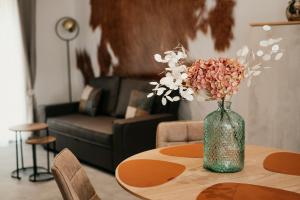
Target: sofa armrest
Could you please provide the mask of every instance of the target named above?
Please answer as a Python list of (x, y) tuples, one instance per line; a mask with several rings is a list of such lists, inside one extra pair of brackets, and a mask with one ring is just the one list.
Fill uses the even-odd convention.
[(41, 122), (46, 122), (49, 117), (52, 117), (64, 115), (75, 113), (77, 113), (79, 108), (79, 102), (74, 102), (72, 103), (55, 104), (51, 105), (42, 105), (38, 107), (38, 121)]
[(119, 119), (114, 121), (113, 126), (113, 147), (114, 167), (116, 167), (120, 162), (128, 157), (143, 151), (149, 150), (155, 148), (156, 140), (156, 130), (159, 123), (165, 121), (173, 121), (177, 119), (176, 115), (168, 114), (157, 114), (153, 115), (127, 119)]

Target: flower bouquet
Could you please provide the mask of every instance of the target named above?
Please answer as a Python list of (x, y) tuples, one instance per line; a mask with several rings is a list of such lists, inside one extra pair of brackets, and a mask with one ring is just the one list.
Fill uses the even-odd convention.
[[(152, 92), (147, 96), (150, 97), (154, 95), (162, 96), (161, 101), (163, 105), (167, 105), (167, 101), (174, 102), (182, 99), (191, 101), (197, 98), (197, 100), (217, 100), (219, 108), (215, 111), (207, 115), (204, 120), (204, 168), (218, 172), (236, 172), (242, 170), (244, 165), (245, 124), (243, 118), (237, 113), (230, 109), (231, 102), (230, 101), (231, 96), (237, 93), (240, 85), (243, 80), (247, 80), (247, 86), (250, 87), (252, 79), (261, 74), (262, 71), (271, 67), (263, 65), (272, 60), (280, 60), (284, 54), (279, 45), (283, 38), (270, 38), (259, 42), (260, 49), (255, 51), (250, 49), (246, 46), (237, 51), (237, 58), (211, 58), (206, 60), (202, 59), (196, 60), (192, 65), (188, 66), (185, 64), (188, 58), (186, 50), (180, 45), (173, 50), (164, 52), (164, 56), (155, 53), (154, 58), (158, 63), (164, 63), (168, 65), (164, 72), (165, 76), (161, 78), (159, 82), (150, 82), (154, 87)], [(267, 25), (263, 26), (263, 31), (271, 31), (271, 27)], [(174, 96), (174, 91), (179, 95)]]

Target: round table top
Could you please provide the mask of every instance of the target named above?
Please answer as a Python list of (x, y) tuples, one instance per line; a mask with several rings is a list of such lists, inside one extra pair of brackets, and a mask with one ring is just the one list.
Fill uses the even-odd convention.
[(14, 126), (9, 128), (9, 130), (14, 131), (18, 131), (22, 132), (22, 131), (26, 132), (27, 131), (38, 131), (43, 130), (48, 128), (48, 125), (45, 123), (33, 123), (29, 124), (23, 124)]
[(53, 142), (57, 140), (56, 139), (54, 136), (43, 136), (45, 137), (40, 137), (30, 138), (27, 140), (26, 141), (27, 144), (48, 144)]
[[(156, 199), (165, 200), (175, 200), (173, 199), (182, 200), (196, 200), (198, 195), (207, 188), (215, 184), (227, 182), (244, 183), (270, 187), (300, 193), (300, 176), (290, 175), (272, 172), (264, 169), (263, 162), (266, 157), (272, 153), (282, 151), (278, 149), (251, 145), (247, 145), (245, 151), (245, 164), (244, 168), (241, 172), (233, 173), (217, 173), (211, 172), (203, 168), (203, 158), (194, 158), (170, 156), (161, 153), (160, 150), (169, 147), (160, 148), (147, 151), (137, 154), (124, 160), (116, 169), (116, 178), (118, 182), (124, 189), (141, 198), (152, 200)], [(164, 161), (184, 165), (186, 169), (178, 176), (165, 183), (159, 185), (148, 187), (136, 187), (126, 184), (120, 177), (119, 170), (121, 165), (128, 161), (136, 160), (137, 159), (146, 159)], [(146, 177), (139, 177), (142, 179)]]

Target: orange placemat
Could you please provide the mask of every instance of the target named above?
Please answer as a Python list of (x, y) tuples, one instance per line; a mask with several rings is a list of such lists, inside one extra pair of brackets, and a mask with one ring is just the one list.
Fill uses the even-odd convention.
[(275, 152), (277, 153), (273, 153), (266, 157), (263, 163), (264, 168), (267, 170), (274, 172), (292, 175), (295, 175), (300, 176), (300, 154), (287, 152)]
[(197, 144), (191, 144), (178, 146), (170, 147), (165, 148), (160, 150), (160, 153), (171, 156), (181, 157), (196, 158), (203, 158), (204, 147), (205, 146), (201, 143)]
[(183, 165), (170, 162), (156, 160), (140, 159), (125, 161), (118, 166), (118, 173), (119, 177), (125, 184), (136, 187), (148, 187), (160, 185), (169, 181), (180, 175), (185, 169)]
[(197, 198), (197, 200), (300, 200), (300, 194), (284, 190), (274, 188), (255, 185), (248, 184), (234, 183), (221, 183), (212, 186), (208, 188), (201, 192)]

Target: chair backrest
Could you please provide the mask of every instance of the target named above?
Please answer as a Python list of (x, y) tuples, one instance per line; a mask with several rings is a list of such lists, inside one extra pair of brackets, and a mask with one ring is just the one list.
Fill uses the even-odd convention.
[(89, 180), (86, 173), (81, 165), (77, 159), (69, 149), (64, 149), (55, 157), (53, 165), (51, 169), (55, 179), (64, 199), (65, 200), (100, 200)]
[(157, 148), (167, 146), (190, 143), (199, 143), (203, 141), (204, 134), (203, 125), (203, 121), (175, 121), (173, 122), (163, 122), (158, 125), (156, 136), (156, 146)]

